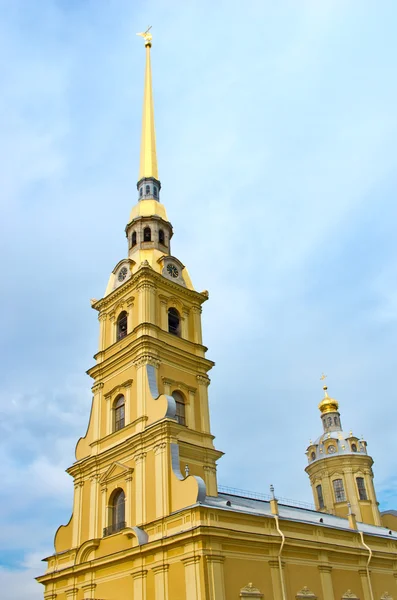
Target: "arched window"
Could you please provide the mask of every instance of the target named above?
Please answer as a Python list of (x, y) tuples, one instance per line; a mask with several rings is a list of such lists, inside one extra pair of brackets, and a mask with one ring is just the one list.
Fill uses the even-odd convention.
[(179, 336), (180, 334), (180, 316), (178, 312), (175, 308), (171, 307), (168, 311), (168, 328), (169, 332), (175, 335)]
[(344, 488), (342, 479), (335, 479), (333, 482), (334, 493), (335, 495), (335, 500), (337, 503), (340, 502), (345, 502), (346, 500)]
[(311, 453), (311, 460), (315, 460), (316, 456), (315, 452), (313, 450)]
[(183, 394), (178, 391), (173, 391), (172, 395), (176, 403), (176, 418), (179, 424), (184, 425), (186, 425), (185, 410), (185, 400)]
[(117, 320), (117, 340), (120, 340), (127, 336), (127, 332), (128, 334), (127, 327), (127, 314), (125, 311), (121, 312)]
[(151, 231), (150, 227), (145, 227), (144, 230), (144, 242), (150, 242), (151, 240)]
[(146, 185), (145, 188), (145, 194), (148, 195), (150, 194), (150, 185)]
[(317, 485), (316, 488), (318, 503), (320, 509), (323, 509), (325, 505), (324, 504), (323, 494), (322, 491), (322, 487), (321, 485)]
[(332, 426), (332, 419), (333, 418), (329, 417), (327, 419), (327, 426)]
[(153, 186), (153, 193), (154, 197), (157, 197), (158, 193), (157, 187), (155, 186)]
[(143, 187), (141, 187), (140, 190), (139, 194), (141, 198), (143, 195)]
[(338, 423), (338, 419), (335, 415), (334, 419), (334, 423), (337, 427)]
[(358, 477), (356, 478), (358, 491), (360, 500), (368, 500), (365, 484), (364, 478), (362, 477)]
[(354, 442), (353, 444), (352, 442), (351, 447), (352, 452), (357, 452), (357, 446)]
[(114, 431), (117, 431), (121, 429), (125, 426), (125, 401), (124, 396), (119, 396), (116, 400), (114, 404)]
[(159, 244), (160, 243), (164, 245), (165, 243), (165, 239), (164, 232), (161, 228), (158, 233), (159, 240)]
[(108, 526), (104, 530), (104, 536), (110, 535), (119, 531), (120, 531), (126, 527), (125, 516), (125, 495), (124, 491), (120, 487), (113, 492), (111, 496), (109, 504), (109, 513)]
[(136, 245), (137, 241), (137, 234), (135, 230), (132, 234), (131, 239), (131, 245), (132, 247)]

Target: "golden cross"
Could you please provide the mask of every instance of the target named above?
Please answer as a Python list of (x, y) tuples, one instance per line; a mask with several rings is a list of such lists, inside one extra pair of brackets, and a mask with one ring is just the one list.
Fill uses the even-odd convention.
[(327, 378), (327, 374), (326, 376), (323, 372), (320, 378), (321, 381), (323, 381)]

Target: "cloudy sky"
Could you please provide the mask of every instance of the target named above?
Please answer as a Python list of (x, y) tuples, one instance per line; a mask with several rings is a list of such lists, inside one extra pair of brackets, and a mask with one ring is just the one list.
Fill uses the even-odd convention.
[(90, 381), (84, 371), (92, 365), (98, 337), (98, 321), (88, 299), (102, 296), (111, 269), (126, 253), (124, 227), (136, 197), (144, 60), (143, 43), (134, 34), (152, 23), (154, 39), (152, 54), (159, 164), (163, 200), (174, 227), (173, 251), (187, 266), (197, 289), (211, 292), (203, 316), (204, 341), (215, 364), (210, 391), (212, 426), (218, 448), (226, 452), (219, 465), (220, 484), (266, 493), (271, 482), (280, 496), (311, 501), (311, 492), (305, 468), (307, 442), (322, 432), (317, 405), (322, 396), (320, 374), (326, 371), (330, 393), (339, 400), (344, 428), (366, 437), (375, 463), (376, 488), (382, 509), (397, 507), (397, 469), (393, 445), (396, 429), (397, 245), (397, 81), (395, 68), (397, 5), (394, 0), (279, 0), (213, 1), (47, 0), (0, 0), (0, 67), (1, 285), (0, 444), (0, 583), (3, 600), (41, 599), (43, 590), (32, 579), (45, 568), (39, 559), (51, 553), (54, 530), (69, 519), (72, 503), (72, 480), (63, 470), (74, 461), (74, 445), (86, 428), (91, 400)]

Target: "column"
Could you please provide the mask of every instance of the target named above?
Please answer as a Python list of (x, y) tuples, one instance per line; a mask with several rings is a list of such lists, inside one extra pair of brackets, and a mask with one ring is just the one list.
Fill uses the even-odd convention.
[(82, 585), (82, 588), (85, 600), (94, 600), (95, 598), (95, 594), (96, 584), (92, 582), (85, 584)]
[(80, 536), (81, 506), (81, 502), (84, 482), (80, 481), (74, 483), (74, 493), (73, 516), (73, 522), (72, 543), (72, 547), (78, 547), (80, 543)]
[(44, 594), (44, 600), (56, 600), (57, 596), (57, 595), (54, 590), (50, 591), (45, 591)]
[(168, 512), (167, 510), (169, 493), (168, 484), (168, 478), (165, 473), (166, 469), (166, 452), (167, 444), (164, 442), (154, 446), (155, 464), (155, 494), (156, 518), (165, 516)]
[(206, 558), (208, 569), (208, 580), (209, 596), (209, 600), (226, 600), (225, 592), (224, 579), (224, 573), (223, 564), (226, 557), (219, 555), (208, 555)]
[(217, 496), (218, 494), (216, 474), (216, 465), (204, 465), (203, 469), (205, 474), (204, 477), (208, 496)]
[(181, 318), (181, 337), (184, 339), (189, 339), (189, 313), (187, 309), (183, 307)]
[(193, 306), (191, 309), (192, 314), (193, 318), (193, 341), (201, 345), (202, 345), (202, 337), (201, 316), (202, 310), (200, 306)]
[(322, 588), (322, 594), (323, 600), (334, 600), (333, 586), (332, 579), (332, 567), (328, 565), (319, 565), (318, 568), (319, 569)]
[(77, 597), (78, 589), (74, 587), (71, 587), (65, 590), (66, 597), (66, 600), (77, 600)]
[(109, 323), (110, 321), (109, 328), (109, 339), (108, 344), (109, 346), (116, 342), (116, 331), (115, 316), (115, 312), (114, 310), (109, 313)]
[(374, 487), (373, 480), (373, 473), (371, 469), (364, 469), (364, 479), (366, 487), (368, 499), (371, 501), (372, 507), (371, 506), (374, 519), (374, 524), (378, 526), (382, 526), (382, 524)]
[(355, 514), (358, 521), (362, 521), (361, 510), (358, 501), (358, 491), (357, 493), (355, 478), (354, 479), (352, 468), (345, 468), (345, 475), (344, 479), (346, 488), (345, 492), (346, 496), (346, 500), (351, 503), (351, 510), (353, 514)]
[(154, 575), (155, 591), (155, 600), (168, 600), (168, 574), (169, 564), (162, 564), (153, 568)]
[(185, 577), (186, 595), (186, 599), (191, 600), (202, 600), (201, 591), (200, 566), (199, 564), (201, 556), (190, 556), (181, 560), (183, 561), (185, 568)]
[(98, 516), (98, 494), (99, 478), (99, 474), (93, 474), (90, 479), (90, 496), (89, 519), (89, 539), (100, 537), (100, 533), (98, 531), (99, 527)]
[(133, 600), (146, 600), (146, 584), (147, 570), (140, 570), (132, 573), (133, 583)]
[(99, 351), (103, 351), (106, 347), (106, 324), (108, 316), (107, 314), (102, 312), (98, 315), (98, 319), (100, 323), (99, 347)]
[(280, 575), (279, 564), (278, 560), (270, 560), (269, 563), (272, 585), (273, 595), (272, 600), (283, 600), (282, 588), (281, 583)]
[(127, 527), (131, 527), (133, 522), (132, 513), (132, 504), (133, 506), (132, 497), (132, 473), (129, 473), (125, 479), (126, 483), (125, 509), (125, 517)]
[(371, 583), (368, 577), (368, 574), (366, 569), (360, 569), (359, 571), (364, 597), (362, 600), (373, 600), (371, 590)]
[(135, 493), (136, 499), (135, 503), (136, 509), (136, 524), (137, 526), (141, 525), (145, 523), (146, 515), (145, 488), (145, 466), (146, 452), (138, 453), (134, 458), (135, 464), (135, 487), (136, 491)]
[(103, 533), (103, 531), (107, 526), (108, 513), (107, 508), (107, 488), (108, 487), (104, 486), (101, 489), (101, 531), (99, 532), (99, 536), (100, 538)]
[(186, 408), (187, 408), (187, 423), (189, 427), (189, 428), (194, 429), (196, 428), (195, 419), (195, 391), (193, 390), (189, 390), (188, 393), (188, 400)]
[(196, 377), (198, 384), (199, 398), (200, 406), (201, 424), (201, 428), (202, 432), (206, 433), (210, 433), (209, 405), (208, 404), (208, 386), (210, 382), (209, 378), (205, 375), (197, 375)]

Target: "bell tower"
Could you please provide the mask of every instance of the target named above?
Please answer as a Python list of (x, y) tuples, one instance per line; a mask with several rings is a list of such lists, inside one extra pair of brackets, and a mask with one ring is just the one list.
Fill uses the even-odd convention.
[(338, 401), (328, 395), (327, 386), (323, 386), (324, 397), (319, 404), (323, 429), (323, 433), (307, 448), (308, 467), (304, 470), (308, 473), (317, 510), (345, 517), (352, 512), (358, 521), (376, 525), (382, 525), (373, 480), (373, 459), (367, 454), (367, 444), (365, 440), (343, 431), (340, 417)]
[[(128, 244), (127, 255), (113, 268), (103, 299), (91, 301), (99, 320), (99, 348), (88, 374), (93, 379), (91, 412), (87, 433), (77, 442), (75, 463), (67, 470), (74, 480), (73, 514), (68, 524), (59, 528), (55, 537), (55, 555), (48, 558), (48, 572), (40, 579), (45, 585), (54, 573), (84, 562), (92, 551), (111, 563), (113, 554), (142, 543), (161, 528), (162, 519), (186, 507), (195, 505), (209, 496), (217, 496), (216, 462), (222, 454), (214, 448), (210, 426), (208, 400), (209, 371), (214, 364), (205, 357), (206, 349), (202, 342), (201, 321), (202, 304), (208, 299), (208, 293), (195, 291), (185, 265), (171, 254), (170, 242), (173, 231), (164, 206), (160, 201), (161, 184), (158, 175), (150, 55), (152, 37), (148, 31), (144, 33), (146, 57), (141, 148), (137, 203), (133, 208), (125, 230)], [(88, 597), (94, 597), (87, 588)]]

